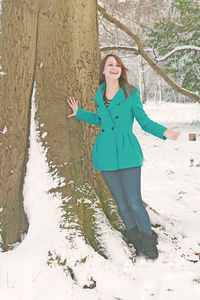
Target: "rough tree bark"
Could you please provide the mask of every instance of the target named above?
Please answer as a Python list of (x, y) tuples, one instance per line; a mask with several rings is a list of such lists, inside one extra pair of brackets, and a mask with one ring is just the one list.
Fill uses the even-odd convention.
[(31, 1), (11, 1), (3, 2), (2, 27), (0, 50), (2, 58), (1, 63), (2, 69), (6, 74), (1, 77), (0, 86), (1, 90), (0, 99), (0, 196), (0, 204), (1, 208), (0, 219), (1, 233), (4, 246), (8, 244), (20, 240), (21, 233), (27, 231), (28, 225), (27, 219), (23, 209), (23, 199), (22, 192), (23, 180), (26, 166), (29, 129), (29, 124), (30, 102), (32, 91), (33, 80), (35, 60), (36, 44), (37, 16), (37, 0), (30, 5)]
[[(63, 199), (67, 196), (71, 196), (71, 200), (63, 203), (63, 209), (66, 216), (71, 218), (76, 227), (90, 245), (101, 254), (104, 255), (104, 250), (100, 244), (96, 234), (97, 227), (94, 210), (91, 205), (79, 200), (85, 197), (94, 202), (97, 194), (101, 200), (97, 205), (99, 210), (105, 213), (114, 228), (122, 230), (122, 224), (115, 205), (109, 191), (105, 185), (99, 171), (94, 171), (91, 159), (92, 146), (98, 130), (95, 126), (81, 122), (72, 118), (66, 119), (71, 110), (64, 100), (71, 95), (79, 101), (79, 105), (90, 111), (95, 111), (95, 105), (92, 100), (98, 85), (98, 72), (100, 56), (98, 37), (97, 14), (97, 5), (96, 0), (70, 0), (66, 1), (42, 0), (33, 1), (29, 0), (18, 1), (5, 2), (4, 7), (2, 25), (2, 42), (6, 47), (2, 54), (2, 66), (6, 75), (2, 77), (3, 92), (1, 96), (1, 128), (6, 125), (9, 131), (3, 136), (1, 148), (1, 205), (3, 209), (1, 216), (2, 235), (4, 246), (20, 239), (20, 233), (27, 229), (27, 223), (21, 221), (26, 219), (23, 211), (22, 200), (22, 187), (27, 157), (29, 126), (30, 103), (33, 86), (35, 81), (37, 90), (36, 97), (37, 112), (36, 116), (43, 146), (47, 149), (47, 159), (51, 172), (65, 179), (65, 185), (51, 190), (52, 193), (57, 192), (61, 193)], [(83, 189), (87, 184), (87, 190)], [(43, 135), (44, 131), (48, 135)]]
[[(103, 250), (99, 244), (95, 233), (97, 229), (94, 216), (94, 211), (90, 204), (78, 201), (82, 197), (90, 198), (94, 202), (94, 189), (101, 199), (99, 209), (104, 211), (110, 220), (112, 219), (108, 206), (114, 204), (103, 200), (111, 196), (103, 183), (100, 172), (95, 172), (93, 168), (91, 157), (93, 143), (98, 130), (95, 126), (78, 121), (72, 118), (67, 119), (67, 115), (72, 112), (65, 100), (68, 96), (73, 96), (79, 101), (79, 105), (89, 111), (95, 111), (95, 106), (92, 100), (95, 92), (98, 86), (98, 74), (100, 55), (98, 37), (97, 14), (97, 4), (95, 0), (86, 1), (60, 1), (59, 6), (52, 0), (43, 3), (40, 13), (38, 28), (38, 47), (36, 73), (37, 92), (36, 103), (39, 107), (35, 118), (39, 119), (39, 123), (44, 125), (41, 129), (41, 136), (44, 132), (48, 133), (43, 142), (44, 146), (48, 147), (47, 158), (52, 172), (56, 172), (61, 177), (65, 178), (66, 186), (52, 190), (52, 192), (61, 192), (63, 197), (68, 196), (72, 196), (71, 201), (65, 204), (64, 207), (66, 214), (71, 216), (88, 243), (96, 250), (103, 254)], [(85, 192), (80, 192), (80, 188), (88, 184), (92, 185), (89, 196), (88, 195), (89, 186)]]

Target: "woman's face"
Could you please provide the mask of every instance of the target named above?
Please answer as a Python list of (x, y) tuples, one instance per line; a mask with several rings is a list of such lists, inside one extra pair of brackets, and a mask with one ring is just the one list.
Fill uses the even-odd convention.
[(106, 61), (104, 68), (103, 73), (105, 76), (105, 78), (113, 79), (114, 80), (119, 79), (120, 75), (121, 75), (121, 71), (122, 71), (120, 66), (115, 58), (116, 57), (110, 56), (109, 56)]

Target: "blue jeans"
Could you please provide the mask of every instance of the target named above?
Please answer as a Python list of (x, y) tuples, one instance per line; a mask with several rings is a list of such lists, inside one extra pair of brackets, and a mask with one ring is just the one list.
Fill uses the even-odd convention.
[(137, 226), (139, 230), (146, 233), (151, 235), (152, 231), (149, 216), (144, 206), (141, 195), (141, 167), (134, 167), (130, 168), (122, 169), (107, 171), (101, 171), (105, 182), (110, 190), (112, 195), (116, 202), (119, 210), (119, 213), (122, 219), (127, 230), (129, 230)]

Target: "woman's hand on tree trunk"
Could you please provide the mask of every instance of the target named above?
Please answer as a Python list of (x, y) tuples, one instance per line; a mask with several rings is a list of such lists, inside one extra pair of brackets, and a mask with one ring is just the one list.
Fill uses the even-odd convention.
[(70, 107), (72, 108), (73, 112), (72, 114), (68, 115), (68, 119), (70, 117), (75, 117), (78, 109), (78, 103), (77, 99), (76, 101), (74, 97), (70, 97), (65, 101), (67, 101)]
[(168, 129), (164, 131), (163, 136), (167, 138), (172, 140), (176, 140), (179, 136), (181, 134), (180, 131), (175, 131), (174, 129), (179, 127), (177, 126), (176, 126), (174, 127), (168, 128)]

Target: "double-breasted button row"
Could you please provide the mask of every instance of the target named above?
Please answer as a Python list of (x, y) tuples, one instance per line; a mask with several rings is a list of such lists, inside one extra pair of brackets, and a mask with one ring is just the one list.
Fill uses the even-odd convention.
[[(115, 116), (115, 118), (119, 118), (119, 116)], [(101, 120), (101, 117), (98, 117), (99, 120)]]
[[(105, 132), (105, 129), (102, 129), (102, 132)], [(110, 128), (113, 130), (114, 130), (114, 127)]]

